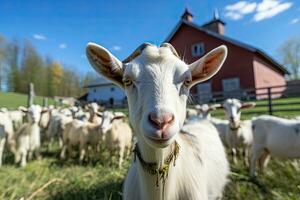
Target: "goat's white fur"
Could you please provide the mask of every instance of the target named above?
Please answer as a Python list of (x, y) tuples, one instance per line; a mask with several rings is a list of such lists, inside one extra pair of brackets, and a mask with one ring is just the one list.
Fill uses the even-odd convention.
[(233, 158), (233, 162), (237, 164), (237, 160), (236, 157), (238, 148), (242, 148), (244, 155), (244, 162), (247, 166), (249, 159), (249, 154), (250, 148), (252, 144), (253, 138), (252, 131), (252, 127), (251, 120), (249, 120), (241, 121), (240, 116), (241, 118), (241, 109), (246, 108), (250, 108), (256, 105), (253, 103), (241, 103), (239, 100), (235, 99), (226, 99), (222, 106), (225, 110), (225, 114), (229, 122), (229, 124), (227, 127), (226, 136), (226, 140), (228, 145), (231, 150), (231, 151)]
[(20, 163), (22, 167), (26, 166), (27, 160), (27, 155), (29, 160), (32, 158), (32, 154), (36, 152), (36, 156), (38, 156), (38, 151), (40, 147), (40, 129), (39, 124), (38, 124), (41, 116), (42, 108), (38, 105), (33, 105), (24, 111), (28, 113), (27, 114), (28, 123), (23, 124), (17, 131), (15, 135), (14, 135), (16, 143), (15, 161), (17, 163), (21, 161), (21, 163)]
[[(155, 162), (161, 167), (166, 156), (171, 152), (172, 145), (176, 139), (181, 147), (176, 167), (170, 166), (168, 179), (166, 181), (164, 196), (162, 190), (162, 182), (159, 188), (155, 186), (155, 177), (147, 173), (141, 166), (138, 161), (132, 164), (125, 181), (123, 199), (128, 199), (132, 200), (139, 199), (163, 199), (167, 200), (180, 199), (212, 199), (221, 198), (223, 188), (226, 183), (226, 177), (228, 173), (228, 166), (223, 147), (218, 136), (215, 128), (208, 123), (200, 124), (199, 128), (187, 127), (188, 136), (179, 134), (184, 122), (186, 113), (186, 102), (190, 87), (211, 77), (219, 70), (225, 59), (227, 54), (227, 50), (225, 46), (220, 47), (212, 51), (202, 58), (188, 66), (173, 53), (173, 49), (165, 45), (159, 48), (151, 45), (144, 45), (144, 49), (128, 63), (123, 64), (106, 49), (93, 43), (89, 43), (87, 49), (87, 56), (91, 64), (97, 71), (105, 76), (124, 89), (128, 99), (129, 109), (129, 118), (138, 139), (138, 143), (143, 159), (149, 162)], [(149, 122), (149, 113), (153, 112), (159, 115), (166, 112), (175, 114), (171, 124), (167, 130), (168, 139), (161, 143), (156, 142), (150, 139), (157, 132)]]
[(253, 136), (252, 155), (250, 169), (250, 175), (255, 177), (255, 171), (256, 163), (258, 160), (262, 171), (265, 168), (270, 157), (270, 155), (281, 158), (290, 159), (300, 158), (300, 121), (296, 119), (285, 119), (277, 117), (265, 115), (253, 119)]

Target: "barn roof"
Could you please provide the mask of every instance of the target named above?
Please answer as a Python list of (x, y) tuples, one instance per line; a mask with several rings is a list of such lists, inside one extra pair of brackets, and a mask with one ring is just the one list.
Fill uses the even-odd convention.
[(110, 85), (115, 85), (112, 82), (105, 78), (101, 76), (96, 79), (92, 81), (88, 84), (83, 87), (86, 88), (98, 87)]
[(277, 62), (277, 61), (262, 50), (252, 46), (236, 40), (223, 35), (218, 34), (194, 23), (181, 19), (169, 35), (165, 40), (164, 42), (169, 42), (173, 37), (182, 25), (186, 25), (194, 28), (197, 30), (201, 31), (211, 36), (235, 45), (240, 47), (257, 54), (261, 56), (263, 58), (267, 60), (273, 64), (275, 68), (276, 68), (280, 71), (281, 71), (285, 74), (290, 74), (288, 70)]

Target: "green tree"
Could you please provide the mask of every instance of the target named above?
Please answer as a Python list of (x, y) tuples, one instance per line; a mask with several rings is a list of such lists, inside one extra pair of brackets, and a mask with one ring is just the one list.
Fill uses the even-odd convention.
[(6, 61), (9, 68), (8, 81), (8, 87), (9, 91), (16, 92), (21, 92), (21, 86), (20, 71), (19, 64), (20, 50), (21, 48), (19, 43), (16, 39), (7, 44), (6, 52)]
[(281, 58), (283, 65), (285, 65), (291, 72), (291, 78), (294, 79), (299, 79), (300, 59), (300, 38), (299, 36), (297, 37), (293, 37), (284, 42), (279, 49), (279, 54)]
[(47, 81), (47, 96), (55, 96), (59, 95), (60, 90), (62, 81), (63, 79), (64, 71), (60, 63), (56, 61), (51, 61), (49, 62), (48, 62), (46, 71)]
[(24, 47), (21, 68), (21, 78), (22, 76), (21, 85), (21, 92), (23, 93), (27, 93), (29, 83), (33, 82), (35, 89), (35, 93), (39, 95), (45, 95), (46, 93), (46, 82), (45, 78), (44, 78), (46, 74), (45, 65), (43, 60), (34, 47), (30, 42), (26, 41)]

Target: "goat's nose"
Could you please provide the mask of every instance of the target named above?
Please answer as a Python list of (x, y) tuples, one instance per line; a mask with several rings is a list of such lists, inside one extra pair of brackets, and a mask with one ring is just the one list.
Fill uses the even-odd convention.
[(151, 124), (157, 128), (158, 128), (162, 130), (163, 130), (169, 126), (174, 120), (174, 115), (171, 113), (164, 113), (159, 115), (155, 113), (150, 113), (149, 116), (149, 120)]
[(234, 117), (231, 116), (230, 119), (231, 123), (232, 122), (234, 121)]

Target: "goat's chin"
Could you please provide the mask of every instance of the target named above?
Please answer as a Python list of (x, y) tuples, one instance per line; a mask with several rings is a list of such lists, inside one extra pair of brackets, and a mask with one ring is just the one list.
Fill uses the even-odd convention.
[(151, 147), (156, 148), (165, 148), (172, 144), (173, 143), (175, 139), (175, 135), (170, 138), (162, 140), (162, 139), (159, 140), (153, 139), (147, 136), (143, 135), (143, 138), (147, 144)]

